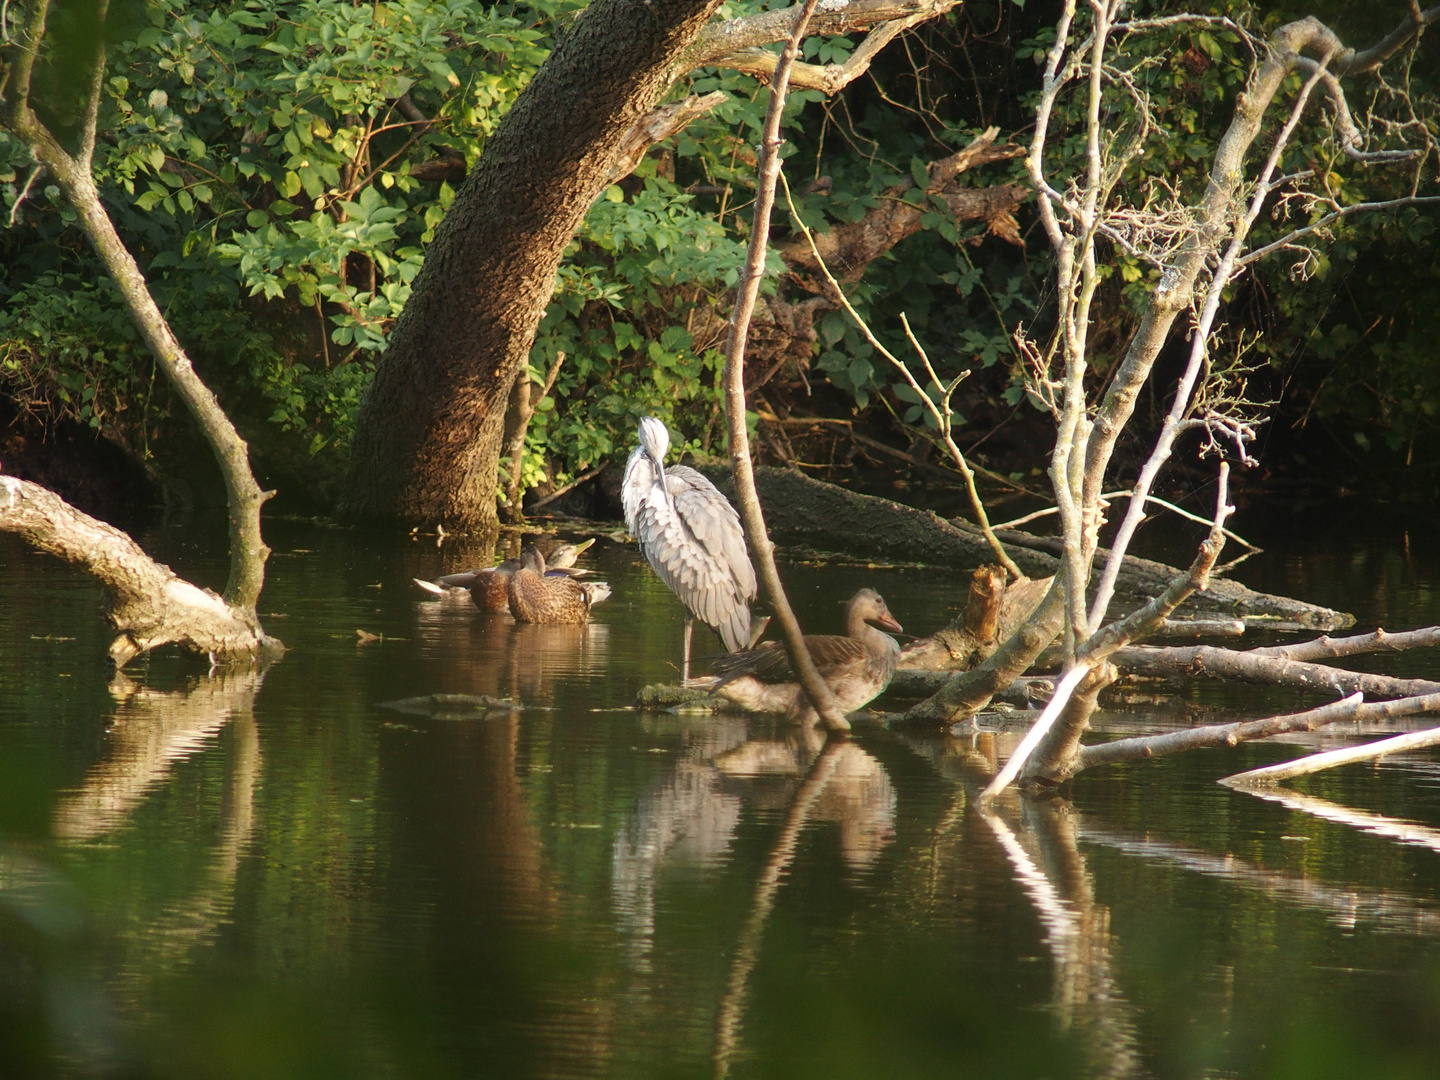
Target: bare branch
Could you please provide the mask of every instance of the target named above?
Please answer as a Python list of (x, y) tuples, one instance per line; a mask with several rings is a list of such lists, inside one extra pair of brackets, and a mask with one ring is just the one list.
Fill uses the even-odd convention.
[(82, 126), (78, 161), (81, 168), (89, 172), (92, 166), (93, 154), (95, 146), (98, 115), (104, 79), (105, 63), (105, 25), (108, 8), (108, 0), (100, 0), (96, 13), (96, 32), (97, 38), (90, 84)]
[(1165, 677), (1203, 675), (1261, 684), (1286, 686), (1340, 695), (1362, 692), (1376, 697), (1397, 698), (1440, 692), (1440, 682), (1417, 679), (1406, 679), (1344, 670), (1320, 664), (1308, 663), (1203, 645), (1163, 647), (1132, 645), (1115, 652), (1110, 658), (1121, 669), (1137, 675)]
[(1077, 653), (1077, 660), (1096, 661), (1109, 656), (1128, 643), (1156, 632), (1175, 609), (1196, 591), (1202, 591), (1207, 587), (1209, 575), (1224, 545), (1224, 522), (1236, 509), (1228, 503), (1228, 464), (1221, 462), (1217, 485), (1217, 507), (1211, 530), (1187, 572), (1175, 579), (1163, 593), (1123, 620), (1109, 625), (1092, 636)]
[(850, 727), (811, 659), (801, 628), (789, 604), (774, 559), (774, 546), (769, 538), (756, 488), (747, 430), (744, 367), (747, 334), (763, 277), (766, 247), (776, 187), (781, 167), (780, 151), (783, 141), (779, 133), (790, 67), (795, 61), (806, 26), (819, 0), (807, 0), (797, 18), (775, 76), (760, 149), (759, 188), (754, 209), (750, 245), (732, 317), (723, 378), (732, 465), (742, 521), (766, 597), (782, 630), (790, 663), (813, 707), (830, 731), (848, 731)]
[(1354, 719), (1362, 704), (1361, 695), (1356, 694), (1343, 700), (1297, 714), (1222, 725), (1211, 725), (1160, 735), (1124, 739), (1081, 747), (1069, 771), (1070, 776), (1096, 766), (1144, 759), (1192, 749), (1234, 746), (1239, 743), (1297, 731), (1310, 731), (1335, 722)]
[(1278, 646), (1262, 647), (1246, 651), (1248, 655), (1267, 656), (1299, 661), (1309, 661), (1380, 652), (1397, 652), (1440, 645), (1440, 625), (1407, 632), (1391, 633), (1378, 629), (1373, 633), (1336, 639), (1327, 635), (1311, 641)]
[[(1291, 778), (1354, 762), (1371, 760), (1388, 754), (1440, 744), (1440, 727), (1417, 731), (1374, 742), (1306, 756), (1298, 760), (1243, 772), (1225, 778), (1220, 782), (1237, 787), (1272, 785)], [(1357, 709), (1357, 719), (1379, 716), (1390, 717), (1440, 711), (1440, 692), (1423, 696), (1362, 706)]]
[(1412, 10), (1411, 16), (1402, 21), (1393, 31), (1378, 43), (1360, 52), (1349, 50), (1332, 66), (1339, 75), (1359, 74), (1373, 70), (1417, 39), (1424, 27), (1440, 18), (1440, 5), (1423, 11)]
[(1057, 686), (1050, 701), (1012, 754), (1006, 764), (979, 796), (982, 805), (991, 801), (1015, 780), (1033, 752), (1047, 735), (1068, 705), (1071, 697), (1084, 679), (1091, 675), (1092, 669), (1084, 664), (1077, 664), (1068, 671)]
[[(775, 54), (766, 52), (768, 62), (755, 56), (759, 46), (788, 40), (803, 5), (798, 4), (787, 8), (764, 11), (747, 17), (714, 24), (706, 28), (682, 60), (682, 71), (708, 66), (729, 67), (772, 78), (777, 67)], [(933, 18), (958, 6), (960, 0), (826, 0), (813, 13), (806, 34), (840, 36), (874, 27), (869, 37), (886, 30), (886, 24), (902, 24), (880, 43), (886, 43), (901, 30)], [(795, 85), (810, 86), (799, 73), (807, 69), (824, 71), (816, 66), (796, 63), (793, 68)]]
[(1440, 197), (1434, 196), (1428, 197), (1411, 196), (1389, 200), (1354, 204), (1343, 207), (1326, 215), (1307, 226), (1296, 230), (1277, 240), (1250, 252), (1237, 261), (1242, 268), (1279, 250), (1294, 249), (1303, 237), (1324, 233), (1327, 228), (1340, 220), (1357, 214), (1380, 212), (1408, 207), (1431, 206), (1440, 204)]
[(621, 137), (615, 160), (611, 167), (611, 182), (629, 175), (636, 168), (651, 146), (673, 136), (694, 120), (728, 99), (728, 95), (720, 90), (702, 96), (691, 95), (680, 101), (659, 105), (635, 122)]

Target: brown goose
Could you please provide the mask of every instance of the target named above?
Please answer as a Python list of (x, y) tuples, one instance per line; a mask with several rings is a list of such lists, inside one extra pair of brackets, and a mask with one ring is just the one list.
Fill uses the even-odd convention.
[(611, 590), (605, 582), (578, 582), (567, 576), (554, 576), (547, 574), (545, 559), (535, 547), (527, 547), (522, 552), (519, 568), (508, 575), (508, 603), (511, 614), (519, 622), (545, 624), (575, 624), (588, 622), (592, 605), (609, 597)]
[[(476, 606), (485, 611), (503, 613), (509, 611), (508, 586), (510, 577), (521, 565), (520, 560), (511, 559), (492, 567), (447, 575), (432, 582), (416, 578), (415, 583), (426, 591), (443, 598), (468, 594)], [(570, 577), (578, 577), (591, 573), (586, 569), (574, 568), (575, 561), (595, 542), (593, 537), (578, 544), (562, 543), (555, 546), (547, 560), (547, 575)]]
[[(877, 592), (866, 587), (853, 595), (846, 608), (846, 635), (806, 635), (805, 640), (819, 673), (825, 679), (842, 713), (854, 711), (877, 697), (890, 683), (901, 651), (895, 639), (868, 624), (874, 623), (896, 632), (903, 630)], [(783, 644), (771, 641), (757, 647), (717, 658), (711, 667), (715, 678), (693, 682), (748, 711), (782, 713), (794, 721), (814, 723), (818, 718), (791, 669)]]

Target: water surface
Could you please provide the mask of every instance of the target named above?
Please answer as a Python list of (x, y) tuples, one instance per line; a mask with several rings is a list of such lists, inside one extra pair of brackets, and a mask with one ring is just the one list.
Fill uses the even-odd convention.
[[(0, 536), (0, 1072), (3, 1076), (266, 1077), (1432, 1077), (1440, 1066), (1440, 770), (1427, 752), (1339, 770), (1291, 786), (1319, 803), (1266, 801), (1217, 786), (1216, 777), (1302, 753), (1298, 739), (1093, 771), (1045, 803), (1006, 799), (988, 816), (973, 798), (1011, 737), (915, 738), (873, 729), (832, 748), (768, 720), (632, 711), (636, 688), (675, 677), (681, 610), (627, 546), (601, 541), (591, 560), (616, 591), (587, 628), (536, 628), (423, 597), (410, 583), (485, 557), (432, 539), (280, 522), (267, 529), (275, 552), (261, 610), (291, 652), (266, 672), (207, 672), (196, 660), (162, 656), (109, 684), (98, 592), (81, 576)], [(1235, 571), (1248, 584), (1355, 611), (1363, 629), (1437, 623), (1436, 569), (1397, 528), (1360, 538), (1312, 530)], [(790, 564), (785, 573), (807, 628), (838, 629), (841, 601), (862, 584), (879, 588), (907, 630), (933, 630), (964, 600), (963, 572)], [(1208, 685), (1168, 696), (1130, 690), (1113, 696), (1104, 718), (1110, 730), (1149, 730), (1286, 711), (1306, 704), (1295, 693)], [(224, 580), (219, 536), (161, 529), (146, 542), (179, 572), (215, 586)], [(417, 714), (383, 704), (435, 693), (511, 698), (524, 709)], [(1376, 670), (1440, 677), (1433, 655), (1379, 661)], [(1349, 729), (1310, 743), (1357, 738)]]

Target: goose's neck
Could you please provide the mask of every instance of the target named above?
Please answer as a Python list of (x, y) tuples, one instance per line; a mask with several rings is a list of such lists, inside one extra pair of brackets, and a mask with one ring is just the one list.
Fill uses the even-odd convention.
[(849, 616), (847, 632), (849, 637), (861, 641), (869, 653), (876, 654), (892, 651), (899, 652), (899, 646), (895, 639), (881, 630), (872, 626), (857, 614)]

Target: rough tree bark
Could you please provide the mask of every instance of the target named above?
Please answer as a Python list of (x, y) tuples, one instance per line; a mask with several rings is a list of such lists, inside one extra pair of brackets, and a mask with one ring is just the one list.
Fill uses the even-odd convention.
[[(656, 101), (680, 73), (703, 64), (723, 64), (735, 52), (784, 37), (794, 22), (794, 8), (706, 27), (720, 0), (598, 0), (582, 12), (502, 122), (438, 231), (360, 413), (344, 505), (350, 514), (438, 522), (484, 531), (498, 524), (495, 500), (506, 400), (551, 294), (560, 257), (587, 209), (609, 182), (621, 157), (632, 157), (649, 132), (669, 130), (651, 114)], [(952, 0), (863, 0), (817, 16), (817, 32), (841, 33), (899, 21), (908, 26), (954, 7)], [(848, 79), (864, 68), (853, 65)]]
[(582, 13), (506, 116), (440, 227), (361, 410), (347, 489), (347, 508), (351, 513), (445, 522), (464, 527), (492, 528), (496, 523), (495, 497), (506, 400), (519, 367), (525, 361), (553, 285), (560, 257), (590, 205), (607, 183), (621, 136), (652, 107), (671, 82), (674, 59), (695, 41), (720, 0), (656, 0), (639, 6), (624, 0), (600, 0)]

